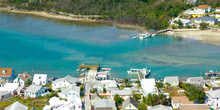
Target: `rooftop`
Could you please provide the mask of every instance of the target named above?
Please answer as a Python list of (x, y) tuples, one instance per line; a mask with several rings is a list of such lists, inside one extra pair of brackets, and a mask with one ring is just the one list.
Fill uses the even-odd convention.
[[(107, 99), (103, 99), (101, 100), (100, 100), (94, 103), (94, 106), (96, 110), (98, 109), (101, 110), (106, 110), (107, 107), (109, 110), (110, 110), (111, 107), (112, 109), (116, 110), (116, 108), (115, 101), (114, 101)], [(102, 109), (103, 108), (105, 109)]]
[(172, 97), (172, 102), (175, 103), (189, 104), (193, 104), (193, 101), (189, 101), (189, 99), (185, 96), (181, 96), (177, 97)]
[(24, 91), (26, 92), (35, 93), (39, 91), (42, 87), (43, 86), (30, 85), (27, 89), (27, 90)]
[(66, 77), (62, 78), (60, 78), (54, 81), (53, 83), (57, 83), (61, 82), (66, 81), (70, 83), (74, 83), (78, 81), (78, 79), (74, 77), (72, 77), (68, 75)]
[(181, 105), (180, 108), (180, 110), (210, 110), (210, 107), (206, 104), (184, 104), (186, 105)]
[(15, 102), (9, 106), (4, 109), (6, 110), (28, 110), (28, 107), (22, 104), (17, 101)]
[(26, 72), (25, 72), (21, 74), (20, 73), (19, 78), (20, 78), (24, 81), (25, 81), (31, 78), (31, 76)]
[(127, 98), (122, 104), (122, 109), (125, 109), (130, 103), (137, 108), (138, 108), (138, 102), (136, 101), (131, 97)]
[(211, 17), (198, 17), (200, 18), (196, 18), (195, 20), (199, 20), (208, 21), (214, 21), (218, 20), (218, 19)]
[(74, 91), (78, 93), (80, 92), (80, 87), (78, 87), (74, 85), (70, 86), (72, 87), (63, 88), (61, 91), (61, 94), (65, 94), (73, 90)]
[(179, 80), (178, 76), (167, 76), (169, 77), (165, 77), (164, 80), (167, 80), (165, 81), (171, 83), (174, 82), (179, 82)]
[(0, 76), (3, 77), (10, 77), (13, 70), (13, 68), (0, 68)]
[(111, 93), (112, 95), (116, 95), (117, 94), (121, 96), (124, 95), (125, 96), (132, 95), (132, 91), (130, 90), (112, 90)]
[(196, 7), (193, 8), (200, 9), (206, 9), (212, 7), (208, 5), (200, 5)]
[(169, 106), (159, 105), (151, 107), (148, 107), (148, 110), (171, 110), (173, 109)]

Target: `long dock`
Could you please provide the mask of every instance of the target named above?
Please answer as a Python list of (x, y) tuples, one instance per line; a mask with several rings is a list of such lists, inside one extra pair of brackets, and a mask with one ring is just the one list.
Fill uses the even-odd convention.
[(140, 71), (138, 71), (138, 76), (139, 80), (145, 79), (145, 74)]
[(92, 65), (86, 64), (88, 65), (82, 64), (81, 64), (77, 67), (80, 69), (84, 69), (88, 70), (88, 69), (92, 70), (96, 70), (99, 71), (100, 69), (100, 63), (97, 65)]
[(163, 29), (165, 30), (160, 30), (155, 33), (157, 34), (161, 34), (169, 31), (171, 29)]

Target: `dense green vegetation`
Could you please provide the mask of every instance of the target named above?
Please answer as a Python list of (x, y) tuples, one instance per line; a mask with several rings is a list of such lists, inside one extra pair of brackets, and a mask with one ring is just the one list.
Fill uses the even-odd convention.
[(147, 97), (143, 97), (143, 103), (147, 104), (149, 106), (155, 106), (160, 104), (165, 105), (171, 101), (168, 99), (166, 99), (166, 96), (162, 94), (157, 94), (159, 95), (153, 94), (148, 94), (148, 96)]
[(194, 101), (198, 101), (198, 103), (204, 103), (204, 99), (206, 95), (204, 91), (202, 86), (198, 85), (196, 85), (185, 83), (181, 83), (180, 85), (186, 92), (187, 90), (186, 95), (189, 99), (189, 100)]
[[(5, 3), (13, 5), (21, 9), (33, 10), (53, 12), (57, 13), (58, 12), (72, 13), (76, 15), (100, 15), (101, 17), (95, 19), (105, 19), (118, 22), (120, 23), (133, 24), (137, 24), (141, 26), (145, 27), (148, 29), (152, 28), (157, 30), (160, 29), (167, 28), (169, 24), (169, 20), (173, 17), (175, 17), (183, 11), (187, 9), (192, 7), (193, 5), (186, 4), (186, 0), (29, 0), (6, 0), (6, 2)], [(220, 1), (218, 0), (201, 0), (202, 5), (203, 4), (209, 4), (215, 6), (213, 7), (220, 6)]]

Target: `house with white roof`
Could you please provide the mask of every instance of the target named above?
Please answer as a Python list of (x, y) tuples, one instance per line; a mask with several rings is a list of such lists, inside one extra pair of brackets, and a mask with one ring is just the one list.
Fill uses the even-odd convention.
[(132, 95), (132, 91), (130, 90), (112, 90), (111, 93), (111, 98), (113, 101), (116, 94), (117, 94), (125, 100)]
[(57, 97), (52, 97), (51, 99), (50, 97), (49, 104), (51, 105), (44, 105), (46, 106), (42, 109), (45, 110), (82, 110), (82, 102), (80, 98), (78, 97), (77, 97), (74, 99), (68, 99), (67, 101), (63, 100), (61, 100)]
[(0, 100), (5, 99), (3, 98), (7, 98), (13, 95), (8, 91), (0, 91)]
[(0, 68), (0, 81), (7, 82), (13, 82), (14, 78), (16, 77), (15, 72), (13, 68)]
[(195, 19), (194, 18), (194, 23), (197, 24), (203, 23), (207, 23), (212, 26), (212, 25), (216, 25), (218, 23), (218, 19), (217, 18), (209, 17), (199, 17)]
[(33, 81), (32, 83), (38, 86), (41, 85), (46, 85), (48, 83), (47, 74), (34, 74)]
[(188, 77), (187, 81), (185, 82), (192, 84), (201, 85), (201, 86), (205, 87), (205, 82), (203, 78), (204, 77)]
[(28, 110), (28, 107), (20, 103), (20, 102), (17, 101), (15, 102), (9, 106), (4, 109), (6, 110)]
[(104, 86), (104, 85), (99, 81), (97, 82), (92, 83), (91, 87), (92, 86), (91, 88), (94, 88), (92, 89), (96, 88), (98, 93), (101, 92), (103, 92)]
[(181, 26), (185, 26), (183, 27), (188, 26), (192, 26), (193, 25), (193, 21), (190, 20), (190, 19), (176, 18), (171, 21), (171, 25), (173, 25), (178, 26), (177, 22), (181, 21), (183, 25)]
[(178, 86), (179, 84), (179, 80), (178, 76), (167, 76), (169, 77), (165, 77), (164, 80), (164, 84), (169, 83), (171, 87), (172, 86)]
[(212, 108), (216, 109), (220, 109), (220, 89), (216, 89), (218, 90), (214, 90), (206, 91), (207, 100), (206, 98), (205, 103), (211, 106)]
[(116, 102), (109, 99), (103, 99), (101, 100), (100, 100), (94, 103), (94, 109), (97, 110), (117, 110), (115, 103)]
[(19, 84), (17, 83), (6, 83), (2, 86), (4, 87), (0, 87), (0, 91), (8, 91), (13, 95), (14, 95), (15, 91), (16, 93), (19, 86)]
[(102, 79), (103, 80), (107, 80), (108, 78), (109, 71), (100, 71), (102, 72), (97, 72), (97, 76), (95, 77)]
[(71, 87), (72, 85), (76, 85), (74, 84), (79, 80), (76, 78), (72, 77), (68, 75), (66, 77), (57, 79), (58, 80), (53, 81), (52, 85), (52, 89), (56, 91), (59, 89), (66, 88), (67, 87)]
[(71, 86), (66, 88), (61, 89), (61, 92), (59, 93), (58, 94), (60, 98), (70, 99), (74, 97), (80, 97), (80, 87), (78, 87), (74, 85)]
[(20, 86), (24, 87), (26, 82), (31, 79), (31, 76), (26, 72), (25, 72), (21, 74), (17, 74), (19, 75), (14, 79), (13, 83), (19, 83)]
[(160, 105), (156, 105), (158, 106), (151, 106), (153, 107), (149, 106), (148, 105), (148, 110), (173, 110), (172, 107), (168, 106)]
[(117, 82), (114, 80), (102, 80), (101, 82), (104, 86), (106, 88), (117, 88)]
[(147, 96), (149, 94), (153, 94), (156, 90), (155, 84), (156, 86), (155, 78), (149, 78), (147, 79), (142, 79), (141, 82), (141, 86), (143, 91), (142, 92), (144, 96)]
[(27, 97), (34, 98), (42, 96), (46, 96), (44, 95), (49, 94), (49, 91), (47, 91), (47, 88), (41, 86), (31, 85), (27, 88), (28, 89), (24, 91), (24, 96)]

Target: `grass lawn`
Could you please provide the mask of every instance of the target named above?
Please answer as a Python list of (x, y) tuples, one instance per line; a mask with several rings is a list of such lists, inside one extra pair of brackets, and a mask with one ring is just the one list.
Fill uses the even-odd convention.
[(44, 97), (42, 97), (34, 99), (24, 99), (20, 97), (16, 97), (0, 102), (0, 110), (4, 110), (4, 108), (8, 106), (17, 101), (29, 107), (28, 109), (32, 109), (30, 108), (34, 107), (38, 110), (43, 110), (43, 108), (47, 103), (48, 105), (48, 99), (47, 99)]
[(169, 95), (170, 97), (175, 96), (184, 96), (186, 94), (184, 93), (179, 94), (178, 95), (177, 90), (181, 90), (181, 88), (177, 87), (171, 87), (171, 89), (164, 88), (162, 89), (165, 93), (169, 93)]

